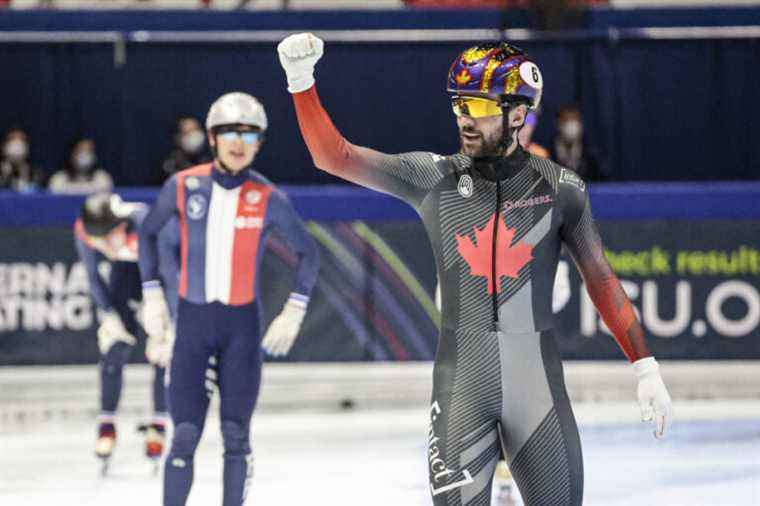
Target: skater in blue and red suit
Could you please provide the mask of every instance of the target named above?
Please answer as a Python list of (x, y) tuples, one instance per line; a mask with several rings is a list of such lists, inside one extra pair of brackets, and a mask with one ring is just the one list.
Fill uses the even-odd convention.
[[(181, 258), (178, 312), (176, 322), (176, 336), (171, 357), (168, 386), (169, 406), (174, 428), (172, 444), (165, 463), (163, 505), (180, 506), (186, 503), (193, 482), (193, 457), (202, 433), (209, 401), (205, 386), (207, 365), (210, 358), (215, 357), (220, 401), (221, 430), (224, 444), (223, 506), (240, 506), (244, 502), (251, 472), (250, 422), (259, 391), (262, 361), (261, 346), (274, 356), (287, 353), (298, 334), (317, 275), (319, 259), (315, 244), (285, 195), (263, 176), (250, 168), (262, 144), (268, 121), (263, 106), (253, 96), (237, 92), (223, 95), (211, 106), (206, 122), (207, 134), (215, 161), (179, 172), (167, 181), (140, 230), (140, 266), (146, 303), (144, 316), (146, 328), (151, 335), (164, 335), (169, 319), (158, 269), (158, 233), (174, 215), (179, 219)], [(267, 236), (275, 230), (299, 256), (294, 288), (282, 311), (261, 339), (261, 311), (258, 272)]]
[[(149, 209), (144, 203), (123, 202), (117, 194), (98, 193), (88, 197), (74, 226), (76, 248), (87, 273), (91, 295), (101, 314), (101, 322), (97, 331), (100, 359), (100, 413), (98, 419), (98, 435), (95, 454), (106, 461), (111, 457), (116, 441), (116, 413), (121, 395), (123, 370), (140, 335), (144, 333), (136, 318), (136, 308), (141, 299), (140, 277), (137, 264), (138, 250), (138, 229)], [(165, 361), (154, 353), (163, 339), (149, 338), (146, 344), (146, 355), (155, 368), (152, 392), (154, 414), (146, 429), (146, 456), (157, 460), (162, 454), (167, 415), (164, 382)], [(165, 293), (169, 307), (176, 308), (178, 276), (178, 229), (175, 221), (170, 223), (160, 232), (159, 245), (161, 252), (160, 276), (166, 288)], [(108, 272), (101, 274), (100, 267), (106, 261), (109, 265)]]

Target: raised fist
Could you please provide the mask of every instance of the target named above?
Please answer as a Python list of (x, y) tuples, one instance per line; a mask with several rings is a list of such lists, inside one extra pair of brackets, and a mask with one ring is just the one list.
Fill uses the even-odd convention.
[(286, 37), (278, 46), (279, 60), (287, 75), (289, 93), (299, 93), (307, 90), (314, 85), (314, 66), (323, 54), (324, 42), (311, 33), (301, 33)]

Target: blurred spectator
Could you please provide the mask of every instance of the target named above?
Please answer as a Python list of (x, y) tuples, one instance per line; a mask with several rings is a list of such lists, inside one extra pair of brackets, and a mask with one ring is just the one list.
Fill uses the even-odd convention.
[(600, 159), (596, 150), (591, 146), (584, 142), (582, 116), (580, 110), (575, 106), (564, 106), (559, 111), (557, 117), (557, 132), (551, 154), (551, 158), (562, 166), (572, 169), (585, 180), (594, 181), (605, 179), (605, 174), (600, 164)]
[(525, 150), (534, 155), (544, 158), (549, 158), (549, 151), (544, 147), (532, 141), (532, 136), (536, 129), (539, 112), (537, 111), (530, 111), (527, 116), (524, 125), (520, 130), (518, 134), (518, 139), (520, 144)]
[(205, 151), (206, 139), (205, 133), (197, 119), (190, 117), (181, 117), (177, 123), (177, 129), (174, 136), (176, 148), (172, 151), (167, 159), (163, 162), (162, 169), (152, 184), (159, 185), (163, 183), (168, 177), (177, 172), (212, 160)]
[(87, 138), (77, 139), (73, 145), (68, 159), (63, 169), (55, 173), (49, 181), (49, 190), (53, 193), (83, 194), (99, 192), (109, 192), (114, 185), (111, 177), (106, 170), (97, 166), (96, 146), (93, 140)]
[(36, 191), (44, 187), (44, 173), (29, 162), (29, 147), (28, 136), (23, 130), (15, 128), (7, 132), (4, 139), (2, 149), (2, 158), (0, 158), (0, 188), (8, 188), (20, 192), (31, 192)]

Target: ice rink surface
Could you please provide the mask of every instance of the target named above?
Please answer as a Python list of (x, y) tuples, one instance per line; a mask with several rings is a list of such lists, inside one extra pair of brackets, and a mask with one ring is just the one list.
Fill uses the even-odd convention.
[[(731, 402), (675, 405), (681, 416), (664, 441), (655, 441), (648, 425), (635, 422), (636, 410), (633, 404), (600, 404), (575, 406), (581, 430), (585, 464), (585, 506), (760, 506), (760, 402), (749, 403)], [(360, 409), (342, 412), (263, 413), (254, 419), (255, 472), (248, 505), (406, 506), (430, 505), (426, 479), (426, 410), (378, 410)], [(139, 419), (124, 417), (119, 419), (119, 441), (108, 478), (99, 477), (99, 465), (92, 455), (95, 425), (84, 419), (0, 425), (0, 503), (4, 506), (141, 506), (160, 505), (161, 479), (151, 475), (151, 466), (142, 456), (142, 439), (135, 429)], [(208, 506), (220, 503), (221, 444), (216, 417), (210, 417), (195, 462), (195, 482), (189, 506)]]

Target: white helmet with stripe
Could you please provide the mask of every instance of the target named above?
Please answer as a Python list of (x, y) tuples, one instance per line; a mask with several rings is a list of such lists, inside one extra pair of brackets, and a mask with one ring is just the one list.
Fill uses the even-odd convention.
[(206, 120), (206, 128), (208, 132), (215, 127), (224, 125), (241, 124), (259, 128), (262, 132), (266, 130), (268, 126), (268, 120), (263, 105), (254, 97), (248, 94), (241, 92), (231, 92), (222, 96), (213, 103), (208, 113)]

